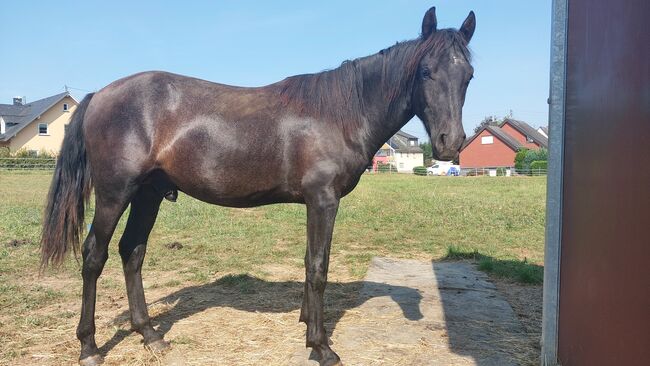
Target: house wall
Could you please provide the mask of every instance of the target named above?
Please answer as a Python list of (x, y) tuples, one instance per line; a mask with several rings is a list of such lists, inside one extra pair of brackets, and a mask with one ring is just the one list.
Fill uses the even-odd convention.
[(502, 130), (520, 142), (527, 148), (531, 149), (535, 149), (540, 148), (540, 147), (541, 146), (536, 143), (532, 143), (528, 142), (527, 141), (526, 135), (523, 134), (506, 122), (501, 128)]
[[(17, 135), (10, 139), (8, 145), (11, 151), (14, 152), (22, 148), (29, 150), (44, 150), (51, 152), (58, 153), (60, 149), (64, 135), (64, 127), (68, 124), (73, 113), (77, 106), (75, 100), (70, 97), (65, 97), (38, 118), (22, 129)], [(48, 123), (48, 135), (41, 136), (38, 132), (38, 125), (42, 123)], [(63, 103), (67, 103), (69, 110), (66, 112), (63, 111)]]
[(409, 173), (413, 172), (413, 168), (417, 166), (424, 166), (424, 160), (423, 153), (405, 153), (395, 152), (395, 159), (397, 166), (398, 172), (409, 172)]
[[(461, 151), (459, 161), (462, 168), (500, 167), (510, 167), (514, 166), (514, 160), (516, 152), (497, 137), (492, 135), (489, 131), (484, 130), (467, 146)], [(487, 136), (493, 136), (493, 144), (481, 144), (481, 138)]]

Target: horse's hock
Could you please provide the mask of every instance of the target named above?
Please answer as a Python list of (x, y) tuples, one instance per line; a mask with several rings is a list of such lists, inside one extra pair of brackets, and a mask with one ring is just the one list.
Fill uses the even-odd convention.
[[(333, 347), (339, 354), (346, 365), (394, 364), (403, 365), (517, 365), (529, 363), (527, 352), (520, 351), (529, 347), (527, 338), (511, 307), (488, 280), (486, 275), (469, 263), (459, 262), (429, 262), (373, 258), (360, 294), (366, 300), (358, 308), (348, 310), (338, 323), (332, 337)], [(292, 360), (293, 365), (318, 365), (316, 361), (306, 361), (310, 355), (308, 351), (297, 350)]]

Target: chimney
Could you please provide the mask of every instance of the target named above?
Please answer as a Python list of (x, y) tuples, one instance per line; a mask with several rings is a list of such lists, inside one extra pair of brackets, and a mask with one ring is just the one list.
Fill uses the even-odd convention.
[(21, 106), (24, 105), (24, 98), (19, 96), (13, 98), (13, 105), (17, 106)]

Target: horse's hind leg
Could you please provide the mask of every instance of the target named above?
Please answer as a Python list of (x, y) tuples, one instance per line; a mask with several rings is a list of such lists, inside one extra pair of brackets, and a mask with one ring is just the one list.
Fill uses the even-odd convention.
[(95, 313), (96, 291), (97, 280), (101, 273), (108, 256), (108, 246), (118, 221), (128, 203), (130, 192), (126, 191), (111, 194), (97, 191), (95, 213), (91, 228), (84, 243), (82, 252), (83, 260), (82, 274), (83, 282), (83, 290), (81, 315), (77, 331), (77, 337), (81, 343), (80, 364), (85, 366), (96, 365), (103, 361), (95, 342), (95, 324), (94, 317)]
[(145, 300), (141, 272), (141, 268), (145, 254), (148, 237), (155, 222), (161, 201), (163, 197), (151, 185), (145, 185), (140, 188), (132, 200), (130, 212), (125, 231), (119, 243), (119, 251), (122, 261), (126, 283), (132, 328), (143, 336), (145, 344), (156, 350), (164, 349), (168, 346), (163, 340), (162, 335), (156, 332), (151, 325)]

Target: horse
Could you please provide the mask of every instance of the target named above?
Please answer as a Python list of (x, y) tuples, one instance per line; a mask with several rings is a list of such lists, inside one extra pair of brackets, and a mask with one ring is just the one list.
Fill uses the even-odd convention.
[(299, 320), (307, 324), (306, 345), (315, 351), (322, 365), (340, 364), (340, 357), (329, 347), (324, 324), (324, 291), (326, 286), (332, 233), (340, 199), (353, 190), (379, 147), (415, 116), (420, 117), (430, 138), (435, 159), (455, 160), (466, 137), (462, 125), (462, 107), (473, 72), (468, 46), (475, 29), (475, 15), (471, 11), (459, 29), (438, 29), (434, 7), (425, 12), (419, 37), (396, 44), (372, 55), (344, 62), (338, 68), (317, 73), (293, 76), (263, 87), (237, 87), (159, 71), (144, 72), (115, 81), (99, 91), (86, 95), (75, 111), (66, 131), (47, 198), (41, 242), (41, 266), (60, 265), (72, 247), (76, 257), (84, 231), (84, 211), (94, 188), (96, 211), (81, 250), (83, 287), (80, 320), (75, 334), (81, 343), (80, 365), (93, 366), (104, 362), (95, 341), (95, 314), (96, 284), (108, 256), (108, 246), (119, 219), (130, 204), (127, 224), (118, 245), (125, 278), (132, 329), (141, 334), (145, 345), (158, 352), (170, 346), (152, 326), (146, 306), (141, 271), (149, 235), (164, 197), (174, 201), (177, 190), (207, 203), (240, 208), (279, 203), (300, 203), (306, 205), (307, 227), (304, 292)]

